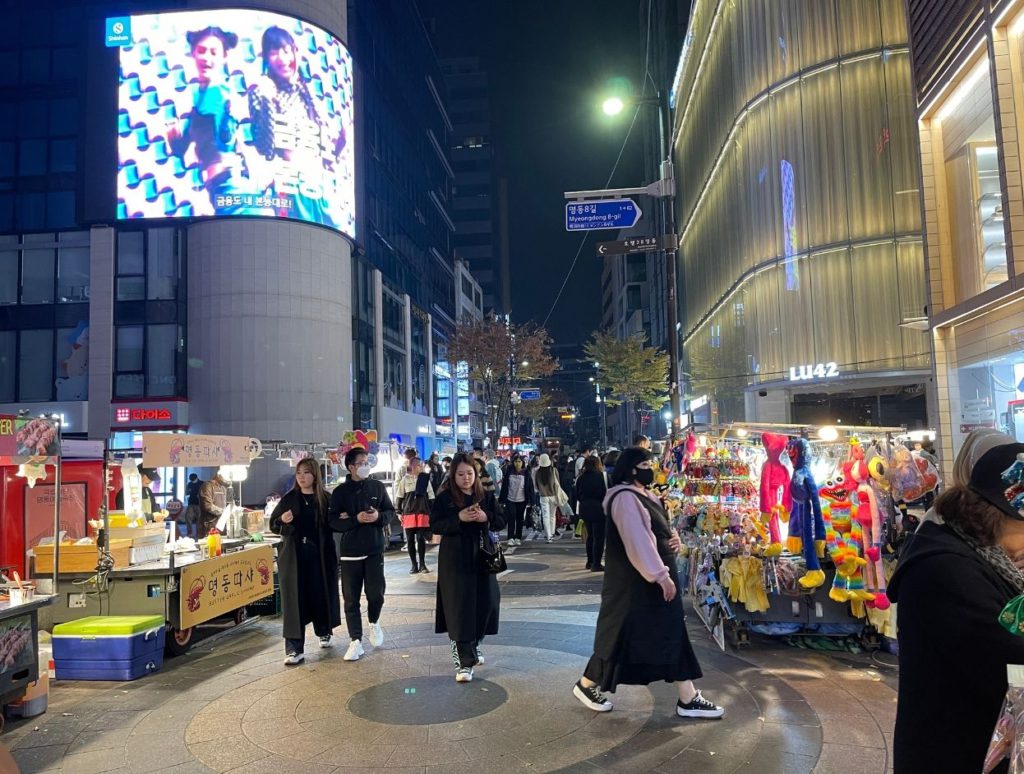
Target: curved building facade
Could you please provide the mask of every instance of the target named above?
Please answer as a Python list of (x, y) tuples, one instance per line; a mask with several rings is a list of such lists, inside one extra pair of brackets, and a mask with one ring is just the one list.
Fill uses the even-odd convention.
[(918, 425), (926, 422), (925, 391), (930, 362), (928, 335), (906, 325), (925, 316), (926, 300), (919, 195), (920, 171), (905, 17), (901, 0), (807, 0), (731, 3), (718, 0), (696, 0), (673, 93), (680, 239), (680, 314), (685, 378), (697, 421), (759, 421)]

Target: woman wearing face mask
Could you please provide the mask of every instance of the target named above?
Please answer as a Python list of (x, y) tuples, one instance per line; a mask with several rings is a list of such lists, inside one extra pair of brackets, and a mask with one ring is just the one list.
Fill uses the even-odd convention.
[(508, 546), (521, 546), (526, 507), (533, 499), (533, 483), (530, 475), (521, 456), (516, 455), (507, 469), (502, 482), (499, 500), (505, 507), (505, 513), (508, 520), (507, 533)]
[(442, 536), (438, 556), (438, 575), (435, 630), (438, 634), (447, 632), (452, 642), (452, 657), (456, 667), (456, 682), (472, 681), (474, 667), (485, 662), (479, 646), (484, 636), (498, 633), (500, 594), (496, 576), (484, 571), (479, 554), (484, 531), (499, 531), (506, 522), (496, 511), (493, 493), (485, 493), (477, 475), (476, 464), (468, 454), (460, 453), (453, 459), (449, 476), (434, 501), (430, 517), (430, 525), (433, 532)]
[(601, 691), (615, 692), (618, 685), (646, 685), (661, 680), (675, 683), (678, 691), (677, 716), (688, 718), (721, 718), (725, 710), (702, 697), (692, 681), (703, 676), (686, 631), (675, 559), (681, 544), (658, 498), (646, 489), (653, 481), (652, 453), (636, 447), (623, 451), (610, 478), (612, 486), (603, 502), (607, 519), (605, 573), (593, 654), (572, 693), (587, 707), (597, 712), (609, 712), (613, 706)]

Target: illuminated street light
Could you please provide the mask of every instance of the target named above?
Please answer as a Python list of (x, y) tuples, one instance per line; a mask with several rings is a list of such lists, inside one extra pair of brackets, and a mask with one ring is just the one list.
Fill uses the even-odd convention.
[(621, 98), (612, 96), (604, 100), (602, 104), (602, 109), (605, 114), (609, 116), (615, 116), (622, 112), (625, 106), (624, 102)]

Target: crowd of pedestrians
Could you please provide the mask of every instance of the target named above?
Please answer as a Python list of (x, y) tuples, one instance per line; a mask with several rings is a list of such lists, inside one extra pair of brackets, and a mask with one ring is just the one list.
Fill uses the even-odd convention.
[(385, 601), (384, 553), (390, 522), (400, 516), (413, 574), (427, 573), (427, 543), (438, 541), (436, 582), (435, 631), (449, 637), (456, 682), (471, 682), (476, 668), (484, 664), (483, 639), (499, 632), (501, 594), (497, 576), (504, 566), (499, 540), (505, 528), (505, 546), (521, 546), (526, 529), (552, 543), (573, 525), (586, 544), (587, 569), (605, 574), (593, 654), (572, 692), (583, 705), (599, 713), (613, 709), (603, 692), (614, 692), (619, 684), (644, 685), (661, 680), (677, 684), (677, 714), (682, 717), (718, 718), (725, 710), (704, 698), (693, 683), (702, 673), (687, 635), (675, 559), (681, 543), (657, 497), (646, 489), (653, 479), (653, 457), (639, 444), (620, 453), (611, 451), (602, 458), (589, 446), (573, 459), (547, 454), (515, 455), (503, 462), (481, 448), (440, 460), (434, 455), (423, 461), (410, 449), (394, 483), (395, 506), (384, 483), (372, 478), (364, 449), (354, 449), (345, 456), (346, 479), (328, 496), (317, 463), (310, 458), (297, 463), (294, 484), (271, 514), (271, 530), (283, 538), (277, 551), (287, 665), (302, 663), (306, 627), (311, 623), (322, 648), (329, 648), (343, 609), (349, 640), (343, 659), (354, 662), (364, 655), (362, 601), (366, 599), (370, 643), (377, 648), (385, 643), (381, 619)]

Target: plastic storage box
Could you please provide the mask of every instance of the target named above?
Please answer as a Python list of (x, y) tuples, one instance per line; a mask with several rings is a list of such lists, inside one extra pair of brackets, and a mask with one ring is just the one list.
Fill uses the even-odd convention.
[(52, 642), (56, 679), (83, 680), (133, 680), (162, 667), (165, 638), (165, 622), (162, 616), (94, 616), (54, 626)]

